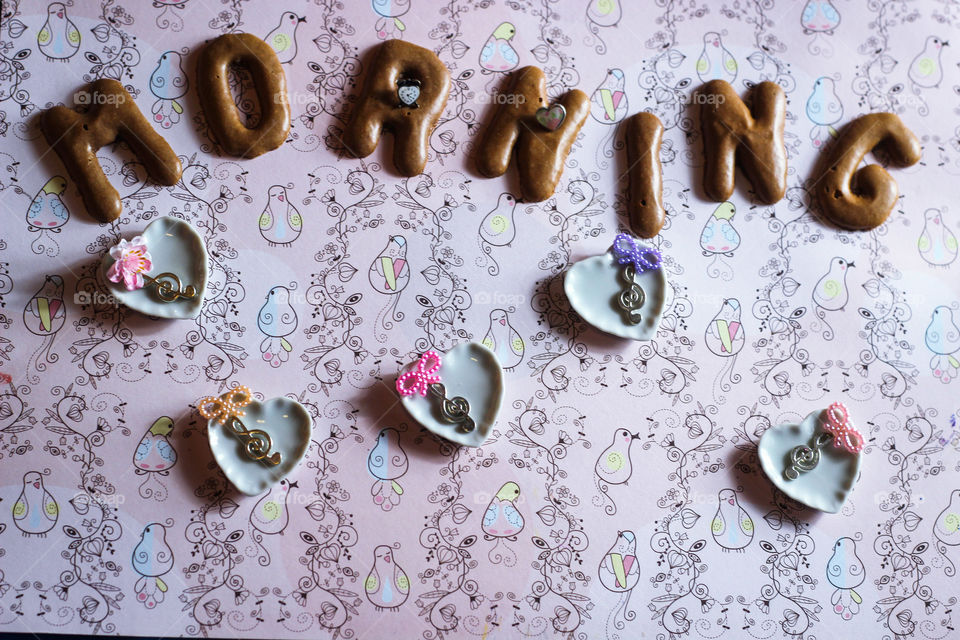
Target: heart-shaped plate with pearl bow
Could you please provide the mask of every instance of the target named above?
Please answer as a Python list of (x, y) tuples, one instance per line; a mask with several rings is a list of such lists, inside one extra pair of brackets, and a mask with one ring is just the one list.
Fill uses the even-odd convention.
[[(466, 434), (441, 416), (439, 400), (429, 393), (425, 396), (418, 393), (401, 396), (401, 402), (412, 418), (429, 431), (459, 445), (478, 447), (485, 441), (495, 423), (502, 401), (504, 390), (502, 369), (495, 353), (478, 342), (460, 343), (442, 355), (442, 364), (436, 372), (445, 388), (447, 398), (462, 397), (469, 403), (469, 417), (475, 422), (475, 428)], [(416, 361), (403, 368), (399, 375), (415, 370), (420, 364)]]
[(635, 274), (634, 280), (643, 290), (645, 299), (640, 311), (642, 318), (638, 324), (632, 324), (625, 319), (624, 311), (617, 303), (625, 284), (622, 274), (622, 266), (612, 252), (577, 261), (567, 272), (564, 279), (564, 290), (572, 307), (587, 323), (600, 330), (619, 337), (637, 340), (650, 340), (656, 335), (664, 311), (667, 292), (667, 281), (662, 267)]
[(827, 410), (818, 410), (811, 413), (799, 424), (782, 424), (767, 429), (762, 435), (758, 445), (758, 455), (763, 471), (774, 485), (790, 498), (809, 507), (828, 513), (835, 513), (840, 510), (859, 476), (862, 454), (829, 444), (820, 449), (820, 459), (815, 467), (798, 475), (795, 479), (788, 479), (784, 474), (791, 463), (790, 453), (796, 447), (809, 444), (814, 438), (826, 432)]
[[(152, 266), (140, 274), (144, 283), (140, 288), (128, 289), (124, 281), (113, 282), (108, 275), (116, 260), (112, 250), (104, 256), (101, 266), (103, 280), (113, 298), (129, 308), (150, 316), (177, 319), (194, 318), (199, 315), (203, 302), (208, 274), (208, 257), (201, 235), (188, 223), (175, 217), (167, 216), (156, 219), (148, 225), (140, 236), (151, 258)], [(159, 286), (149, 282), (150, 277), (156, 277), (160, 280), (175, 283), (171, 278), (158, 278), (162, 275), (172, 274), (181, 281), (173, 286), (180, 291), (192, 286), (194, 294), (190, 297), (181, 297), (168, 301), (159, 296)]]
[(287, 476), (304, 457), (310, 441), (312, 422), (310, 414), (300, 403), (285, 397), (276, 397), (262, 403), (253, 399), (242, 408), (243, 414), (239, 419), (247, 430), (263, 430), (269, 434), (271, 441), (271, 451), (279, 453), (281, 457), (279, 464), (272, 465), (262, 460), (253, 460), (247, 455), (243, 441), (231, 432), (230, 427), (213, 418), (208, 421), (208, 437), (210, 448), (215, 460), (231, 483), (242, 493), (253, 496), (261, 493)]

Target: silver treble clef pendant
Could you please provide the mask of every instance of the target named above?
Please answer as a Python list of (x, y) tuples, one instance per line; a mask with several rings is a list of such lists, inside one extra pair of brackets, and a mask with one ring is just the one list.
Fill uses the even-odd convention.
[(469, 415), (470, 406), (468, 402), (465, 398), (458, 396), (451, 398), (447, 398), (445, 387), (442, 383), (431, 383), (428, 388), (431, 394), (440, 401), (440, 408), (441, 416), (448, 422), (458, 425), (458, 429), (464, 433), (469, 433), (473, 431), (476, 425), (473, 420)]
[(812, 470), (818, 465), (821, 455), (819, 450), (826, 446), (833, 440), (833, 435), (826, 433), (822, 433), (806, 445), (800, 445), (793, 448), (789, 454), (790, 463), (784, 471), (785, 478), (789, 480), (794, 480), (798, 478), (801, 473), (805, 473)]
[(631, 324), (639, 324), (642, 320), (642, 315), (639, 310), (643, 305), (645, 301), (645, 292), (635, 281), (635, 270), (633, 265), (628, 264), (622, 269), (621, 274), (626, 283), (618, 298), (619, 305), (624, 311), (625, 320)]

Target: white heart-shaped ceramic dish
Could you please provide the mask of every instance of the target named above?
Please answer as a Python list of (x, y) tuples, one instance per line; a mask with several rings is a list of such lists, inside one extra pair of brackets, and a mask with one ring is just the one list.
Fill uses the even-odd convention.
[(114, 283), (107, 278), (107, 272), (114, 262), (109, 252), (104, 256), (101, 267), (104, 282), (114, 298), (127, 307), (151, 316), (177, 319), (194, 318), (200, 313), (206, 288), (208, 268), (208, 257), (201, 236), (190, 224), (177, 218), (167, 216), (159, 218), (150, 223), (141, 234), (152, 259), (152, 268), (144, 274), (154, 276), (165, 273), (172, 273), (179, 277), (183, 287), (191, 284), (196, 290), (196, 297), (165, 302), (157, 294), (157, 285), (149, 285), (133, 290), (127, 290), (123, 283)]
[(758, 455), (763, 471), (774, 485), (793, 500), (827, 513), (835, 513), (839, 511), (859, 476), (862, 454), (835, 447), (832, 443), (820, 449), (820, 460), (814, 469), (799, 474), (794, 480), (785, 479), (784, 472), (789, 463), (791, 449), (801, 445), (809, 445), (815, 434), (825, 433), (826, 410), (811, 412), (800, 424), (782, 424), (767, 429), (762, 435), (758, 445)]
[(625, 283), (621, 275), (623, 266), (618, 264), (611, 251), (604, 254), (587, 258), (577, 262), (567, 271), (564, 281), (564, 289), (572, 307), (587, 323), (602, 331), (620, 337), (636, 340), (649, 340), (656, 335), (664, 309), (667, 283), (663, 268), (647, 270), (635, 276), (635, 282), (644, 290), (645, 302), (641, 308), (642, 320), (637, 324), (631, 324), (625, 319), (624, 312), (617, 302)]
[[(467, 434), (459, 431), (456, 426), (444, 420), (440, 413), (440, 402), (429, 393), (425, 397), (418, 394), (402, 396), (401, 401), (412, 418), (431, 432), (457, 444), (474, 447), (480, 446), (486, 439), (496, 420), (504, 393), (502, 368), (493, 352), (478, 342), (460, 343), (441, 356), (442, 364), (438, 373), (445, 388), (447, 399), (459, 396), (466, 399), (470, 407), (469, 415), (475, 422), (475, 429)], [(418, 361), (404, 367), (401, 374), (416, 368)]]
[(279, 452), (282, 456), (280, 464), (271, 465), (263, 461), (253, 460), (247, 456), (242, 440), (232, 433), (230, 428), (213, 419), (208, 421), (208, 439), (214, 458), (230, 482), (241, 492), (247, 495), (257, 495), (284, 478), (292, 471), (304, 456), (310, 441), (312, 421), (309, 413), (299, 402), (283, 397), (275, 397), (263, 403), (253, 400), (242, 408), (244, 415), (239, 419), (247, 430), (259, 429), (268, 432), (272, 442), (271, 451)]

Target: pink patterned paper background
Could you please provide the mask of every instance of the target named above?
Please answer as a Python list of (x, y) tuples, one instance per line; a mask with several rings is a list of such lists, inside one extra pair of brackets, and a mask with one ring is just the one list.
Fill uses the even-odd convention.
[[(947, 2), (832, 1), (509, 1), (157, 0), (151, 2), (3, 0), (0, 27), (0, 469), (0, 630), (253, 637), (594, 638), (954, 637), (960, 534), (956, 410), (960, 348), (956, 205), (960, 152), (957, 112), (960, 7)], [(643, 109), (662, 118), (667, 223), (656, 240), (671, 285), (657, 338), (640, 344), (603, 336), (570, 312), (561, 276), (573, 261), (605, 251), (623, 223), (625, 157), (620, 122)], [(552, 99), (577, 86), (595, 100), (553, 199), (510, 207), (500, 194), (518, 193), (514, 172), (496, 180), (476, 176), (469, 155), (503, 75), (483, 47), (493, 37), (498, 54), (545, 70)], [(168, 189), (146, 182), (142, 166), (123, 149), (101, 149), (100, 161), (123, 196), (124, 213), (114, 224), (95, 224), (37, 128), (37, 114), (103, 76), (121, 80), (184, 161), (183, 181)], [(343, 157), (330, 143), (352, 108), (366, 52), (389, 36), (431, 47), (451, 70), (453, 86), (424, 175), (404, 180), (392, 170), (390, 137), (365, 161)], [(780, 83), (788, 96), (789, 193), (773, 207), (753, 204), (744, 178), (730, 203), (709, 203), (700, 194), (700, 132), (689, 97), (704, 79), (726, 78), (740, 91), (763, 79)], [(205, 41), (230, 31), (250, 31), (282, 50), (294, 124), (283, 148), (251, 161), (221, 156), (211, 141), (196, 96), (195, 57)], [(902, 197), (887, 223), (870, 233), (840, 232), (821, 223), (807, 190), (818, 150), (841, 125), (869, 111), (895, 111), (923, 142), (923, 162), (894, 172)], [(257, 498), (236, 494), (214, 464), (192, 403), (236, 383), (303, 402), (315, 419), (307, 457), (286, 483)], [(191, 221), (211, 255), (210, 292), (198, 320), (153, 321), (100, 298), (97, 267), (106, 249), (164, 214)], [(399, 368), (429, 348), (443, 351), (466, 340), (487, 341), (506, 367), (506, 398), (491, 439), (480, 449), (457, 449), (421, 430), (400, 407), (391, 386)], [(843, 400), (867, 439), (861, 479), (841, 513), (827, 516), (802, 509), (774, 490), (759, 469), (755, 448), (762, 431)], [(302, 215), (303, 232), (286, 246), (261, 232), (257, 221), (268, 206)], [(516, 535), (493, 534), (483, 515), (497, 495), (510, 496), (524, 523)], [(381, 253), (405, 262), (407, 274), (390, 287), (375, 272)], [(483, 223), (499, 207), (516, 236), (507, 246)], [(392, 456), (386, 469), (367, 462), (384, 449)], [(257, 116), (243, 83), (240, 110)], [(269, 308), (270, 290), (289, 305)], [(605, 466), (612, 447), (622, 466)], [(831, 278), (837, 295), (820, 293)]]

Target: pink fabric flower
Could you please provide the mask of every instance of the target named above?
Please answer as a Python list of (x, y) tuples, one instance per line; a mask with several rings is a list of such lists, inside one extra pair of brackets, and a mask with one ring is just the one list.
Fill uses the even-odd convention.
[(116, 245), (110, 249), (110, 256), (115, 260), (107, 272), (108, 279), (113, 282), (118, 283), (122, 280), (127, 290), (134, 290), (144, 287), (142, 272), (149, 271), (152, 267), (152, 260), (145, 241), (140, 235), (130, 241), (122, 240)]

